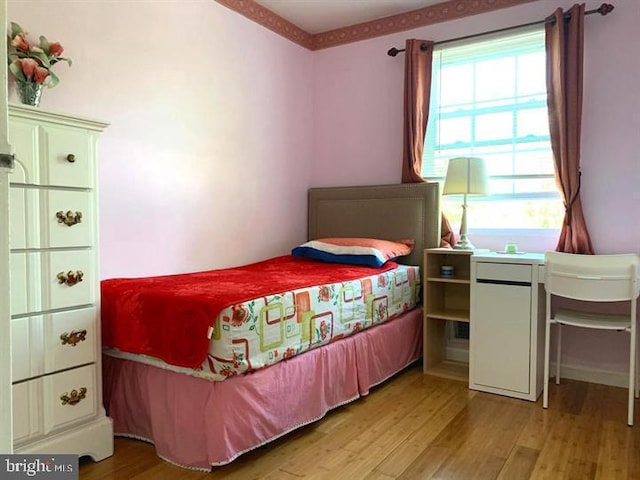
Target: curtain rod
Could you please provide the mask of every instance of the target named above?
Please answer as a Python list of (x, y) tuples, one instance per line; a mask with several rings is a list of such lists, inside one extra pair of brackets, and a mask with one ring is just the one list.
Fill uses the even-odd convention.
[[(434, 42), (434, 46), (473, 38), (512, 30), (546, 23), (547, 19), (503, 28), (480, 33), (464, 36), (442, 41)], [(604, 16), (610, 13), (614, 10), (613, 4), (603, 3), (599, 8), (590, 10), (585, 12), (585, 15), (588, 15), (598, 13)], [(405, 51), (405, 49), (398, 49), (394, 47), (387, 51), (387, 55), (394, 57), (399, 53)], [(426, 44), (422, 44), (420, 48), (423, 52), (427, 48)], [(570, 18), (570, 13), (565, 13), (565, 19)], [(553, 18), (549, 21), (556, 22)]]

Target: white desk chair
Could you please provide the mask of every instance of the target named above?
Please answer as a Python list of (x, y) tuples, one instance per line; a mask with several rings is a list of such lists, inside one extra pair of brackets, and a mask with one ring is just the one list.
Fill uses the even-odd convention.
[[(550, 328), (551, 324), (558, 324), (556, 384), (560, 382), (561, 325), (567, 325), (593, 329), (623, 331), (630, 334), (629, 387), (628, 408), (628, 425), (633, 425), (634, 393), (638, 397), (640, 383), (637, 378), (636, 335), (636, 314), (640, 285), (638, 278), (640, 271), (640, 256), (633, 254), (611, 255), (582, 255), (551, 252), (545, 252), (546, 319), (543, 396), (543, 408), (548, 408)], [(630, 301), (630, 315), (598, 314), (559, 309), (552, 315), (551, 308), (551, 295), (588, 302), (607, 302)]]

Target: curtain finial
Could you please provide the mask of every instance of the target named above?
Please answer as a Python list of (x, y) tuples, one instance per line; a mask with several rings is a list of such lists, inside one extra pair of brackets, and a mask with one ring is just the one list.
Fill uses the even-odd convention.
[(604, 16), (613, 11), (615, 7), (612, 4), (604, 3), (597, 9), (597, 12)]

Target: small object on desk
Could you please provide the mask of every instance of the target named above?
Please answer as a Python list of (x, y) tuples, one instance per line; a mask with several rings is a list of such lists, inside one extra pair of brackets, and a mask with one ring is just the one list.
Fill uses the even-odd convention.
[(523, 255), (527, 252), (519, 251), (514, 252), (506, 251), (496, 251), (497, 254), (514, 255)]
[(453, 278), (454, 274), (454, 267), (452, 266), (445, 265), (441, 266), (441, 277), (446, 278)]
[(518, 247), (516, 243), (511, 242), (507, 242), (505, 245), (504, 253), (518, 253)]

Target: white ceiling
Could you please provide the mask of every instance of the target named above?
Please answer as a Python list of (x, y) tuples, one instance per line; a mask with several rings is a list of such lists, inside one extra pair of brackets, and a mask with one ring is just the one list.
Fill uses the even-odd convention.
[(410, 11), (443, 2), (444, 0), (254, 0), (260, 4), (309, 33), (314, 34)]

